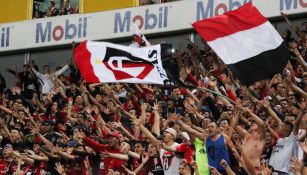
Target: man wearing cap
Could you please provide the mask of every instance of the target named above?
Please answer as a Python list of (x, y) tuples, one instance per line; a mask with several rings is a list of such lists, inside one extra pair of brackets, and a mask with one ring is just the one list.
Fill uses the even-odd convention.
[[(79, 132), (78, 135), (79, 138), (83, 138), (83, 142), (90, 147), (98, 154), (99, 154), (102, 152), (116, 153), (120, 153), (120, 148), (119, 150), (120, 144), (120, 135), (117, 133), (116, 132), (107, 134), (108, 140), (108, 144), (101, 144), (98, 142), (89, 137), (86, 137), (83, 132)], [(94, 169), (93, 173), (94, 172), (97, 174), (107, 174), (109, 169), (111, 168), (111, 164), (115, 171), (116, 170), (121, 170), (123, 169), (120, 164), (119, 166), (117, 163), (114, 167), (114, 162), (118, 161), (118, 159), (115, 159), (111, 157), (107, 157), (105, 158), (101, 158), (98, 166), (98, 170), (96, 172)], [(124, 169), (123, 172), (125, 172)]]
[(170, 147), (175, 147), (179, 145), (175, 141), (177, 137), (177, 132), (175, 129), (171, 128), (166, 129), (163, 134), (163, 144), (159, 141), (152, 135), (150, 131), (141, 124), (136, 121), (134, 121), (137, 126), (138, 124), (141, 130), (144, 134), (145, 134), (148, 139), (149, 137), (150, 142), (155, 145), (160, 146), (159, 152), (160, 154), (160, 159), (161, 159), (164, 172), (165, 175), (178, 175), (179, 173), (179, 168), (182, 158), (181, 156), (173, 152), (168, 151), (163, 148), (164, 145)]
[(184, 132), (181, 132), (181, 138), (183, 141), (183, 143), (179, 144), (175, 147), (168, 146), (164, 144), (163, 143), (163, 148), (168, 151), (175, 152), (179, 153), (179, 152), (184, 154), (184, 159), (190, 164), (193, 160), (194, 155), (194, 151), (190, 141), (190, 137), (189, 137), (188, 133)]

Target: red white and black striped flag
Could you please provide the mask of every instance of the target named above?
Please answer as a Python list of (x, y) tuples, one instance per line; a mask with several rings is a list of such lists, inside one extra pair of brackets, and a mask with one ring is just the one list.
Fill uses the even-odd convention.
[(243, 84), (250, 85), (257, 81), (270, 78), (276, 74), (282, 72), (290, 56), (290, 54), (282, 38), (271, 24), (251, 3), (248, 3), (238, 9), (233, 11), (227, 12), (223, 15), (195, 22), (193, 26), (202, 37), (206, 40), (208, 44), (215, 52), (236, 75)]

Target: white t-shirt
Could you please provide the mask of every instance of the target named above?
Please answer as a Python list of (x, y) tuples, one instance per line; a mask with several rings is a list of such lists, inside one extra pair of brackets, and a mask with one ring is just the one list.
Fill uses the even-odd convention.
[(276, 144), (273, 148), (271, 156), (269, 161), (269, 165), (271, 165), (274, 169), (275, 170), (282, 172), (289, 173), (289, 167), (291, 158), (296, 148), (297, 136), (293, 135), (293, 132), (289, 137), (283, 138), (278, 139)]
[[(173, 152), (169, 152), (161, 148), (159, 152), (160, 152), (160, 157), (164, 171), (164, 174), (167, 175), (178, 175), (179, 173), (179, 167), (182, 160), (181, 156)], [(179, 144), (175, 142), (172, 146), (173, 147), (177, 146)]]

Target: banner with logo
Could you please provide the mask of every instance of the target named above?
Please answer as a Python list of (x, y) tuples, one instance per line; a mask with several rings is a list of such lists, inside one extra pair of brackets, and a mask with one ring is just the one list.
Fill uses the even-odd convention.
[(168, 80), (166, 73), (162, 66), (161, 57), (161, 49), (160, 45), (150, 46), (151, 47), (136, 48), (103, 42), (83, 41), (75, 50), (75, 61), (80, 71), (82, 76), (87, 82), (92, 83), (104, 82), (109, 83), (117, 82), (132, 83), (161, 84), (165, 84)]
[(0, 24), (0, 52), (17, 50), (52, 46), (69, 44), (73, 41), (79, 42), (85, 40), (101, 40), (119, 38), (132, 36), (131, 30), (133, 22), (137, 24), (143, 34), (150, 34), (177, 31), (178, 30), (192, 29), (191, 23), (203, 19), (222, 14), (227, 11), (236, 9), (246, 3), (251, 1), (267, 18), (280, 16), (281, 11), (290, 14), (306, 13), (307, 5), (306, 0), (215, 0), (187, 0), (183, 1), (123, 9), (102, 12), (83, 14), (78, 14), (55, 17), (18, 22), (14, 23)]

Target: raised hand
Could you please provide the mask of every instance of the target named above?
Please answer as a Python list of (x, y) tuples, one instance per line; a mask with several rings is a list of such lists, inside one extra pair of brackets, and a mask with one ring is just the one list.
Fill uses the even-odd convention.
[(145, 153), (145, 154), (142, 158), (142, 163), (146, 163), (149, 159), (150, 158), (148, 154), (149, 153)]
[(107, 107), (103, 109), (103, 112), (108, 115), (111, 113), (109, 108)]
[(221, 165), (225, 170), (228, 165), (227, 163), (223, 158), (220, 163), (220, 167)]
[(209, 166), (211, 174), (214, 175), (221, 175), (217, 170), (216, 168)]
[(152, 107), (153, 111), (158, 111), (159, 109), (159, 104), (158, 103), (154, 103), (154, 106)]
[(5, 125), (6, 127), (4, 119), (0, 118), (0, 126), (2, 129)]
[(271, 106), (270, 105), (269, 101), (268, 101), (264, 99), (264, 100), (261, 101), (262, 106), (267, 109)]
[(123, 167), (124, 169), (127, 173), (127, 174), (132, 175), (136, 174), (134, 172), (130, 170), (126, 167), (123, 165), (121, 165), (122, 169)]
[(65, 171), (64, 166), (60, 164), (62, 163), (58, 162), (56, 164), (55, 162), (55, 167), (54, 167), (57, 172), (61, 175), (65, 175), (66, 174)]
[(109, 157), (110, 157), (110, 153), (106, 151), (107, 152), (101, 152), (100, 154), (100, 158), (103, 159)]
[(293, 172), (295, 174), (301, 174), (302, 171), (304, 167), (304, 165), (302, 161), (298, 160), (298, 158), (294, 157), (291, 158), (290, 171)]
[(141, 106), (141, 110), (144, 111), (146, 111), (148, 105), (145, 103), (144, 102)]
[(306, 155), (307, 153), (307, 141), (303, 142), (301, 142), (300, 145)]
[(271, 175), (272, 174), (272, 170), (269, 168), (267, 164), (262, 164), (261, 167), (261, 174), (264, 175)]

